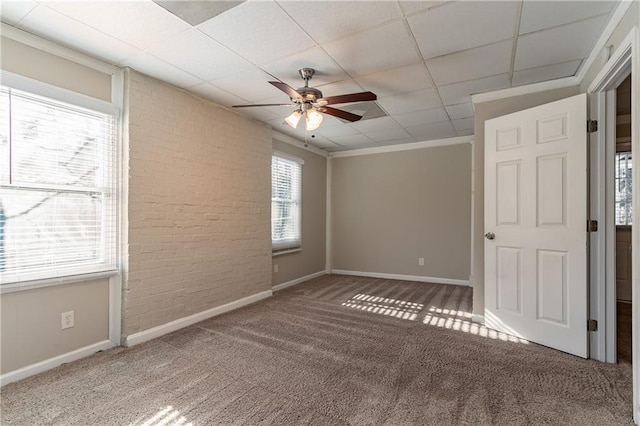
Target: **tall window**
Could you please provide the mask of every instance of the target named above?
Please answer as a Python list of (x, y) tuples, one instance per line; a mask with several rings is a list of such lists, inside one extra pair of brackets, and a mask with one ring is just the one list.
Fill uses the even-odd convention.
[(285, 154), (276, 153), (272, 157), (272, 196), (271, 221), (272, 249), (275, 251), (296, 248), (301, 246), (301, 194), (302, 160)]
[(616, 225), (632, 225), (632, 220), (632, 152), (617, 152), (615, 159), (615, 211)]
[(115, 269), (115, 135), (115, 118), (113, 114), (106, 114), (9, 88), (0, 85), (0, 283), (5, 284), (37, 279), (52, 278)]

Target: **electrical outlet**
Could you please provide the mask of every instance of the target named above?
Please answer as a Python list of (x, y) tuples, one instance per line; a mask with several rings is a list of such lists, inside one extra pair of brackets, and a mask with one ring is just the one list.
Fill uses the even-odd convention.
[(424, 266), (424, 258), (419, 258), (418, 261), (418, 265), (420, 266)]
[(273, 269), (274, 273), (278, 273), (279, 271), (279, 269), (278, 264), (274, 264)]
[(65, 312), (61, 314), (61, 329), (66, 329), (74, 327), (74, 311), (68, 311), (70, 312)]

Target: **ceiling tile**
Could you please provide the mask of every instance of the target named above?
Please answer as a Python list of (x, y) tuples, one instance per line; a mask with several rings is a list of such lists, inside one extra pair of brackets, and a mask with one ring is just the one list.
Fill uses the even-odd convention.
[(611, 1), (537, 1), (525, 0), (523, 3), (519, 33), (524, 34), (543, 29), (561, 25), (608, 13), (617, 5), (617, 2)]
[(275, 78), (285, 82), (293, 87), (299, 87), (304, 85), (304, 81), (300, 77), (298, 70), (302, 68), (311, 68), (315, 69), (315, 73), (309, 84), (315, 86), (331, 83), (349, 78), (342, 68), (320, 47), (316, 46), (302, 52), (274, 61), (260, 67), (275, 77)]
[(445, 106), (471, 102), (470, 96), (473, 94), (486, 92), (494, 90), (504, 89), (510, 86), (509, 78), (509, 74), (501, 74), (480, 79), (459, 83), (438, 87), (439, 93)]
[(280, 1), (279, 3), (318, 43), (323, 43), (342, 38), (351, 34), (374, 27), (402, 16), (401, 11), (395, 2), (385, 1)]
[(445, 108), (448, 114), (451, 119), (460, 119), (464, 118), (473, 117), (474, 113), (472, 103), (470, 102), (465, 103), (447, 106)]
[[(258, 68), (254, 68), (247, 71), (219, 79), (212, 80), (210, 83), (241, 98), (246, 100), (250, 103), (263, 103), (261, 100), (274, 97), (280, 90), (267, 82), (273, 78)], [(283, 93), (282, 102), (286, 103), (288, 99), (287, 95)]]
[(336, 144), (325, 138), (316, 136), (317, 137), (312, 139), (308, 142), (317, 148), (326, 149), (339, 148)]
[(439, 86), (464, 81), (472, 80), (488, 76), (504, 73), (510, 71), (512, 44), (512, 40), (498, 43), (431, 59), (425, 62), (435, 82)]
[(327, 118), (326, 114), (323, 122), (320, 127), (316, 132), (321, 135), (330, 139), (337, 136), (348, 136), (355, 135), (360, 133), (359, 131), (350, 126), (345, 123), (338, 123), (341, 125), (327, 125)]
[(518, 3), (513, 1), (481, 2), (466, 2), (454, 2), (411, 16), (408, 21), (422, 54), (425, 59), (431, 58), (512, 38), (514, 34), (518, 9)]
[[(325, 97), (335, 96), (344, 94), (355, 93), (365, 91), (355, 80), (351, 79), (344, 80), (324, 85), (314, 86), (322, 92)], [(337, 106), (342, 104), (332, 104), (332, 106)]]
[(245, 102), (245, 101), (232, 94), (218, 88), (208, 83), (204, 82), (188, 89), (189, 91), (201, 96), (202, 97), (223, 106), (229, 106), (237, 104), (241, 104)]
[(411, 35), (408, 29), (402, 20), (396, 20), (389, 24), (359, 33), (344, 39), (323, 45), (323, 47), (336, 61), (344, 70), (354, 77), (420, 62), (421, 58), (416, 48)]
[(442, 103), (435, 89), (425, 89), (405, 94), (381, 98), (377, 101), (386, 111), (389, 115), (394, 115), (432, 108), (442, 107)]
[(65, 2), (48, 2), (48, 6), (68, 16), (138, 48), (145, 49), (155, 43), (176, 35), (192, 27), (179, 18), (153, 2), (121, 2), (95, 1), (81, 2), (73, 1)]
[(512, 82), (514, 86), (529, 84), (561, 78), (575, 75), (576, 72), (582, 61), (579, 60), (569, 62), (524, 70), (515, 72), (513, 76)]
[(465, 130), (458, 130), (457, 133), (458, 136), (469, 136), (474, 135), (474, 129), (467, 129)]
[(117, 63), (125, 58), (135, 54), (140, 51), (132, 46), (85, 25), (45, 6), (41, 5), (20, 22), (19, 27), (32, 33), (83, 52), (111, 63)]
[(255, 107), (251, 108), (245, 108), (233, 109), (237, 112), (248, 117), (250, 117), (263, 122), (267, 122), (271, 120), (279, 120), (284, 121), (284, 118), (290, 114), (293, 110), (288, 110), (283, 107), (281, 110), (281, 114), (278, 114), (278, 109), (265, 108), (259, 107)]
[(392, 140), (407, 139), (412, 139), (412, 136), (408, 132), (401, 128), (397, 128), (395, 129), (390, 129), (378, 131), (367, 132), (367, 136), (376, 142), (384, 142)]
[(405, 127), (415, 126), (439, 122), (445, 121), (449, 119), (444, 108), (440, 107), (426, 110), (417, 111), (401, 114), (391, 116), (396, 122)]
[(603, 28), (606, 23), (606, 17), (602, 16), (575, 23), (518, 37), (514, 70), (519, 70), (575, 60), (584, 58), (588, 56)]
[(191, 29), (172, 38), (146, 51), (167, 62), (175, 64), (184, 70), (205, 80), (211, 80), (224, 77), (253, 68), (251, 64), (196, 29)]
[(181, 19), (192, 25), (197, 25), (230, 9), (242, 3), (242, 1), (230, 1), (226, 0), (206, 1), (170, 1), (152, 0), (156, 3)]
[(402, 128), (390, 117), (382, 117), (368, 120), (358, 121), (350, 124), (350, 126), (359, 131), (363, 133), (384, 131), (391, 130), (398, 130)]
[(456, 119), (452, 120), (452, 123), (456, 131), (471, 130), (475, 129), (474, 128), (474, 119), (472, 117), (468, 118)]
[(362, 134), (353, 135), (336, 137), (330, 138), (333, 142), (344, 147), (356, 148), (365, 147), (372, 147), (377, 146), (373, 141), (366, 136)]
[(448, 138), (458, 136), (450, 121), (444, 121), (446, 122), (435, 123), (418, 126), (409, 127), (405, 129), (419, 141), (424, 141)]
[(254, 64), (266, 64), (278, 58), (285, 57), (310, 48), (316, 44), (299, 25), (276, 3), (263, 1), (248, 1), (199, 25), (199, 29)]
[(34, 1), (3, 1), (0, 5), (0, 17), (1, 21), (7, 23), (11, 25), (15, 25), (21, 20), (39, 4)]
[(143, 52), (123, 61), (122, 65), (128, 66), (136, 70), (153, 77), (170, 83), (183, 88), (189, 88), (195, 85), (202, 83), (202, 80), (149, 54)]
[(436, 7), (438, 7), (446, 3), (451, 0), (438, 1), (424, 0), (402, 0), (398, 2), (405, 16), (407, 16), (419, 11)]
[(423, 63), (420, 63), (392, 69), (357, 77), (356, 80), (362, 87), (369, 91), (376, 93), (379, 98), (413, 91), (432, 87), (433, 84), (425, 66)]

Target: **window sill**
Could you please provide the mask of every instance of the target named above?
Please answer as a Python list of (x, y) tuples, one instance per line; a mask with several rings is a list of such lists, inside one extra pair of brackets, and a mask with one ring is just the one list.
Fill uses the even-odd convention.
[(272, 252), (272, 257), (276, 257), (282, 255), (290, 254), (299, 252), (303, 251), (301, 247), (298, 248), (287, 249), (283, 250), (277, 251)]
[(118, 270), (108, 270), (99, 272), (81, 274), (69, 276), (54, 278), (41, 279), (14, 283), (0, 285), (0, 294), (12, 293), (15, 292), (41, 288), (87, 281), (91, 281), (105, 278), (109, 278), (118, 274)]

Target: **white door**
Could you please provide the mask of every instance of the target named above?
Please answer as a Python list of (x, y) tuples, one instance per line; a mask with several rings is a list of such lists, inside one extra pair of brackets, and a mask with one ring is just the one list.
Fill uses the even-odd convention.
[(485, 320), (488, 327), (582, 357), (587, 357), (587, 197), (586, 93), (573, 97), (486, 121), (485, 130)]

